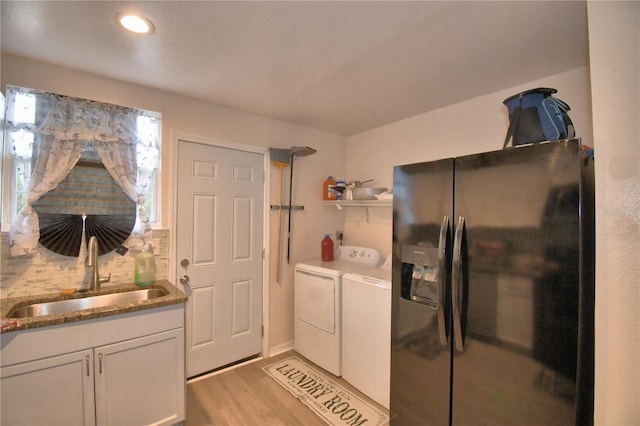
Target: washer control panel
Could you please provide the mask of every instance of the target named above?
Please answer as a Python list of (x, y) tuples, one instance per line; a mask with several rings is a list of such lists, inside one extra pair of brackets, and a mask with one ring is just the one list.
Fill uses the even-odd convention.
[(376, 249), (364, 247), (352, 246), (339, 246), (336, 254), (337, 254), (336, 260), (355, 262), (362, 263), (366, 266), (377, 266), (380, 261), (380, 253)]

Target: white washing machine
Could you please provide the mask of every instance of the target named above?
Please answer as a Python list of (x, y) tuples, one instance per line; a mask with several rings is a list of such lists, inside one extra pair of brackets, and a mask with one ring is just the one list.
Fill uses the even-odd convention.
[(294, 285), (294, 347), (297, 352), (324, 369), (337, 376), (341, 376), (341, 322), (342, 276), (346, 273), (376, 266), (380, 264), (380, 253), (375, 249), (351, 246), (340, 246), (336, 251), (334, 262), (323, 262), (319, 260), (313, 260), (299, 263), (295, 266)]
[(382, 267), (343, 275), (342, 287), (342, 377), (369, 397), (389, 409), (390, 387), (391, 321), (391, 257), (389, 256)]

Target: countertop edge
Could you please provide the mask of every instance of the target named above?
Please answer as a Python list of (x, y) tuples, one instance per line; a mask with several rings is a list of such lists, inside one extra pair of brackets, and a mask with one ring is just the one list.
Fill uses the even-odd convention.
[(108, 286), (100, 290), (82, 293), (77, 292), (72, 295), (62, 296), (55, 294), (26, 296), (0, 299), (0, 317), (19, 322), (16, 326), (3, 331), (3, 334), (21, 330), (25, 330), (54, 325), (70, 323), (98, 318), (101, 318), (177, 304), (186, 303), (189, 299), (183, 292), (167, 280), (158, 280), (154, 285), (146, 288), (164, 288), (169, 294), (156, 298), (148, 300), (83, 310), (67, 313), (48, 315), (39, 317), (12, 319), (6, 316), (14, 306), (22, 306), (33, 303), (41, 303), (56, 300), (66, 300), (126, 291), (138, 290), (144, 287), (136, 287), (133, 283), (120, 285)]

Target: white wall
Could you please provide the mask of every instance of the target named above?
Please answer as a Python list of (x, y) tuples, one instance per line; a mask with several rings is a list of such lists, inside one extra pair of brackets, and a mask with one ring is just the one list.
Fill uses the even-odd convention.
[(611, 2), (589, 1), (588, 10), (594, 138), (596, 146), (596, 262), (596, 387), (595, 420), (597, 425), (640, 425), (640, 118), (640, 2)]
[[(348, 179), (375, 178), (374, 186), (393, 188), (393, 166), (414, 163), (502, 149), (508, 125), (508, 112), (502, 101), (519, 92), (538, 87), (551, 87), (559, 90), (555, 96), (565, 101), (571, 107), (570, 116), (583, 143), (593, 147), (591, 115), (591, 105), (588, 69), (583, 67), (471, 99), (433, 111), (347, 137), (346, 160), (346, 174)], [(365, 220), (365, 212), (360, 208), (351, 208), (345, 214), (345, 236), (359, 245), (369, 245), (386, 253), (391, 250), (392, 213), (391, 208), (370, 208), (369, 224)]]
[[(270, 346), (289, 345), (293, 339), (293, 299), (292, 270), (297, 260), (320, 255), (320, 242), (325, 232), (334, 232), (342, 224), (342, 218), (320, 202), (322, 183), (327, 175), (341, 172), (344, 168), (344, 137), (203, 102), (195, 99), (57, 66), (2, 54), (1, 61), (1, 83), (3, 90), (6, 85), (24, 86), (56, 93), (162, 112), (163, 123), (162, 146), (162, 223), (160, 227), (169, 230), (169, 240), (174, 239), (170, 229), (172, 208), (169, 204), (173, 145), (173, 134), (187, 134), (209, 139), (219, 139), (239, 144), (268, 148), (289, 148), (293, 146), (309, 146), (318, 150), (317, 154), (296, 159), (294, 163), (294, 204), (305, 205), (305, 211), (293, 213), (291, 265), (283, 261), (282, 279), (278, 283), (273, 278), (275, 257), (270, 252), (275, 249), (276, 235), (271, 236), (271, 244), (267, 245), (267, 256), (271, 257), (270, 302)], [(270, 184), (270, 204), (278, 204), (279, 169), (272, 165), (269, 171), (273, 174)], [(284, 170), (283, 192), (286, 200), (288, 194), (289, 168)], [(277, 213), (270, 212), (272, 230), (277, 225)], [(77, 279), (72, 273), (64, 286), (69, 288)], [(51, 272), (62, 278), (67, 271), (53, 268)], [(282, 213), (283, 231), (286, 232), (286, 213)], [(286, 257), (286, 234), (283, 240), (283, 250)], [(21, 271), (22, 265), (12, 265)], [(16, 284), (24, 280), (16, 279)], [(104, 273), (110, 272), (103, 267)]]

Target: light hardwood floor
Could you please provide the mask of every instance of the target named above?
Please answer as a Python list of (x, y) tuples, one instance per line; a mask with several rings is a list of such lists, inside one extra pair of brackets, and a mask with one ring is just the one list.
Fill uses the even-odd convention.
[[(267, 359), (263, 359), (204, 378), (191, 381), (187, 386), (186, 426), (278, 426), (282, 425), (301, 426), (326, 426), (326, 423), (317, 416), (311, 410), (265, 373), (262, 368), (283, 358), (294, 356), (313, 364), (294, 351), (289, 351)], [(370, 403), (383, 410), (382, 406), (378, 405), (341, 378), (336, 377), (316, 366), (321, 371), (341, 385)]]

